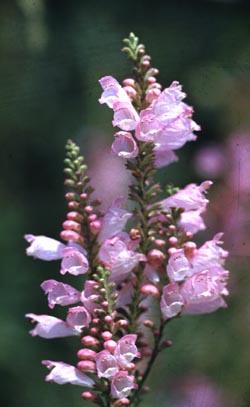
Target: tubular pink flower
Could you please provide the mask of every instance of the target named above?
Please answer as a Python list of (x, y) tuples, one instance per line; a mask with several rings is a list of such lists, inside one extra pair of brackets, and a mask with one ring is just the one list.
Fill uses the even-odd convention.
[(82, 253), (75, 247), (66, 247), (62, 252), (62, 254), (63, 260), (62, 260), (60, 273), (64, 275), (64, 274), (68, 273), (77, 276), (75, 275), (85, 274), (88, 270), (89, 265), (86, 256)]
[(167, 285), (163, 288), (163, 289), (161, 301), (160, 303), (161, 309), (164, 319), (168, 319), (172, 318), (181, 312), (184, 303), (182, 295), (180, 293), (179, 285), (176, 283), (171, 283)]
[(194, 234), (198, 232), (198, 231), (205, 230), (206, 228), (205, 224), (201, 216), (201, 212), (204, 210), (194, 210), (181, 213), (180, 218), (178, 222), (178, 225), (182, 231), (187, 232), (191, 232), (189, 233)]
[(66, 323), (73, 328), (79, 332), (81, 332), (82, 328), (89, 326), (89, 325), (91, 321), (91, 317), (87, 309), (82, 306), (76, 306), (78, 307), (73, 307), (69, 308), (68, 313), (66, 320)]
[(220, 267), (215, 266), (209, 270), (206, 270), (195, 274), (191, 277), (186, 280), (181, 288), (180, 292), (183, 297), (184, 301), (184, 306), (183, 313), (188, 314), (201, 314), (210, 313), (215, 311), (221, 307), (227, 307), (227, 306), (221, 295), (228, 295), (228, 292), (226, 288), (226, 280), (228, 272)]
[(97, 290), (95, 290), (95, 287), (98, 287), (99, 283), (93, 280), (86, 280), (84, 287), (84, 289), (81, 294), (81, 300), (84, 305), (88, 311), (92, 314), (94, 314), (94, 310), (98, 308), (98, 309), (102, 307), (98, 304), (98, 300), (100, 296)]
[(132, 389), (136, 389), (138, 386), (134, 382), (134, 376), (129, 376), (128, 373), (129, 372), (121, 371), (117, 373), (116, 373), (112, 380), (111, 385), (111, 393), (114, 398), (120, 399), (128, 397)]
[(47, 280), (42, 283), (41, 287), (45, 292), (48, 296), (48, 302), (49, 308), (53, 309), (56, 304), (63, 306), (73, 304), (80, 301), (80, 292), (71, 286), (67, 284), (64, 284), (55, 280), (51, 279), (52, 280)]
[(111, 147), (114, 154), (122, 158), (127, 159), (131, 159), (137, 157), (138, 153), (138, 148), (136, 143), (131, 133), (121, 131), (114, 134), (115, 138), (115, 139)]
[(187, 277), (193, 274), (192, 266), (189, 261), (186, 257), (183, 249), (177, 249), (179, 250), (175, 250), (175, 252), (170, 254), (170, 257), (167, 266), (166, 270), (169, 277), (171, 281), (182, 281)]
[(110, 281), (113, 281), (117, 283), (125, 279), (131, 272), (136, 265), (141, 261), (145, 261), (147, 259), (143, 254), (134, 252), (134, 251), (128, 249), (128, 245), (122, 240), (118, 237), (113, 237), (115, 238), (105, 240), (101, 246), (99, 252), (99, 259), (111, 270)]
[(180, 189), (177, 193), (165, 199), (160, 202), (161, 206), (164, 210), (169, 210), (172, 208), (181, 208), (187, 211), (205, 209), (209, 201), (205, 197), (204, 192), (212, 185), (212, 181), (204, 181), (199, 187), (195, 184), (191, 184), (187, 185), (184, 189)]
[(128, 335), (123, 336), (118, 342), (114, 352), (114, 355), (120, 367), (125, 367), (131, 362), (132, 362), (135, 357), (140, 357), (140, 353), (139, 353), (136, 345), (135, 344), (137, 339), (137, 335), (132, 334), (128, 334)]
[(30, 234), (26, 234), (24, 237), (26, 241), (30, 242), (30, 246), (26, 250), (27, 255), (46, 261), (57, 260), (62, 258), (62, 252), (66, 246), (60, 242), (54, 239), (44, 236), (37, 236)]
[(55, 317), (47, 315), (38, 315), (31, 313), (29, 313), (24, 316), (32, 319), (32, 322), (37, 322), (36, 327), (32, 330), (30, 332), (32, 336), (39, 336), (47, 339), (79, 335), (79, 332), (75, 329), (71, 327), (64, 321)]
[(126, 224), (128, 219), (132, 217), (132, 213), (122, 209), (122, 205), (123, 205), (125, 200), (124, 197), (120, 196), (112, 202), (111, 206), (108, 209), (102, 220), (102, 227), (100, 232), (98, 238), (99, 243), (101, 243), (105, 240), (113, 237), (119, 234), (124, 228)]
[(98, 377), (102, 377), (109, 378), (113, 377), (119, 370), (118, 365), (116, 359), (109, 351), (105, 350), (104, 350), (96, 354), (96, 365)]
[(130, 131), (135, 129), (139, 120), (139, 117), (136, 111), (131, 103), (131, 101), (129, 105), (127, 104), (129, 103), (117, 101), (119, 102), (114, 103), (114, 117), (112, 123), (114, 127), (116, 126), (125, 131)]
[(75, 367), (70, 365), (63, 362), (58, 362), (47, 360), (42, 360), (42, 364), (46, 366), (50, 369), (52, 369), (50, 373), (46, 376), (45, 380), (49, 382), (54, 382), (58, 384), (64, 384), (68, 383), (81, 386), (88, 387), (92, 388), (94, 386), (95, 382), (90, 378)]

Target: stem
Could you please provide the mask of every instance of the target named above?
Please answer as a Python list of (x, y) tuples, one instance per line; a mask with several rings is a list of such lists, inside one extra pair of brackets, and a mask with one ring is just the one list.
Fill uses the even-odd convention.
[(161, 341), (164, 331), (165, 326), (168, 321), (162, 321), (160, 326), (159, 329), (159, 334), (156, 336), (154, 336), (155, 342), (153, 352), (151, 356), (146, 369), (144, 373), (143, 374), (142, 378), (138, 385), (138, 389), (135, 392), (131, 398), (131, 407), (137, 407), (139, 404), (141, 400), (140, 399), (141, 392), (144, 384), (147, 379), (147, 378), (150, 373), (153, 366), (154, 362), (160, 351), (161, 345)]

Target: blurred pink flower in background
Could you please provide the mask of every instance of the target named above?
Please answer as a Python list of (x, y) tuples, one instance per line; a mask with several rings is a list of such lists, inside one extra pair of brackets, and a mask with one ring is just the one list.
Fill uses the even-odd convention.
[(205, 176), (213, 178), (220, 178), (221, 183), (218, 187), (217, 191), (214, 191), (213, 204), (208, 210), (208, 215), (212, 224), (217, 228), (224, 230), (224, 239), (226, 247), (230, 250), (231, 255), (249, 255), (250, 241), (250, 133), (239, 131), (230, 135), (226, 141), (224, 146), (216, 145), (201, 148), (195, 158), (195, 168), (197, 172), (201, 177)]

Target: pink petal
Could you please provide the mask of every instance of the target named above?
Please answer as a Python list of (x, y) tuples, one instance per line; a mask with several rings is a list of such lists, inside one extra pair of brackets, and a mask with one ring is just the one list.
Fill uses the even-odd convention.
[(46, 366), (50, 369), (52, 369), (50, 373), (46, 376), (45, 380), (49, 382), (54, 382), (58, 384), (64, 384), (68, 383), (81, 386), (90, 387), (94, 386), (95, 382), (85, 374), (73, 366), (70, 365), (63, 362), (56, 362), (48, 360), (42, 360), (42, 364)]
[(66, 324), (67, 323), (62, 320), (52, 316), (46, 315), (38, 315), (31, 313), (24, 315), (28, 318), (32, 318), (32, 322), (38, 322), (34, 329), (30, 331), (32, 336), (39, 336), (47, 339), (79, 335), (79, 332)]
[(28, 256), (32, 256), (39, 259), (47, 261), (56, 260), (63, 258), (62, 257), (62, 252), (63, 250), (66, 246), (60, 242), (54, 239), (46, 237), (47, 236), (36, 236), (29, 234), (28, 234), (23, 237), (30, 243), (30, 247), (27, 248), (26, 252)]
[(135, 158), (138, 154), (138, 148), (136, 143), (134, 139), (130, 133), (122, 131), (115, 133), (115, 139), (112, 145), (112, 150), (114, 154), (126, 159), (130, 159)]

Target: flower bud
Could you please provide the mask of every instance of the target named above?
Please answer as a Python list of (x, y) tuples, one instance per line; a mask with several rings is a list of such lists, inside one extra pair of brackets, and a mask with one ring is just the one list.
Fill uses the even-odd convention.
[(79, 207), (79, 203), (75, 201), (70, 201), (69, 203), (68, 201), (68, 206), (70, 209), (77, 210)]
[(80, 193), (80, 198), (84, 200), (87, 199), (88, 195), (86, 193), (82, 193), (81, 195)]
[(77, 363), (77, 368), (82, 371), (84, 372), (88, 372), (95, 373), (96, 371), (96, 366), (94, 361), (86, 360), (81, 360), (81, 361)]
[(104, 320), (107, 324), (108, 323), (112, 322), (112, 317), (110, 315), (106, 315), (104, 318)]
[(123, 84), (124, 88), (126, 86), (131, 86), (131, 87), (135, 86), (135, 80), (131, 78), (127, 78), (123, 80)]
[(166, 258), (165, 254), (161, 251), (157, 249), (151, 249), (147, 254), (148, 259), (148, 263), (154, 267), (160, 267), (162, 263), (163, 262), (167, 259)]
[(113, 335), (112, 334), (110, 331), (103, 331), (101, 335), (104, 340), (107, 341), (111, 339)]
[(86, 391), (82, 393), (81, 396), (82, 398), (86, 400), (93, 401), (97, 400), (97, 396), (94, 392), (88, 391)]
[(80, 349), (77, 353), (77, 357), (82, 360), (90, 360), (94, 361), (95, 360), (96, 352), (90, 349), (84, 348), (82, 349)]
[(112, 352), (114, 351), (117, 346), (117, 343), (113, 340), (108, 340), (104, 342), (104, 348), (109, 351)]
[(170, 244), (175, 245), (177, 244), (178, 240), (175, 236), (172, 236), (168, 239)]
[(64, 221), (62, 226), (63, 226), (64, 229), (69, 230), (73, 230), (79, 233), (81, 232), (81, 226), (78, 222), (71, 220), (68, 220)]
[(61, 239), (67, 241), (73, 241), (77, 243), (82, 244), (84, 243), (84, 240), (82, 236), (78, 233), (72, 230), (65, 230), (60, 233), (60, 235)]
[(68, 212), (67, 215), (67, 219), (74, 221), (81, 222), (84, 220), (83, 216), (79, 213), (75, 211), (70, 211), (72, 212)]
[(88, 335), (85, 336), (81, 338), (81, 343), (86, 346), (97, 347), (99, 344), (100, 343), (99, 340), (92, 336)]
[(141, 287), (140, 292), (145, 295), (151, 295), (156, 298), (160, 296), (160, 293), (157, 287), (152, 284), (146, 284)]

